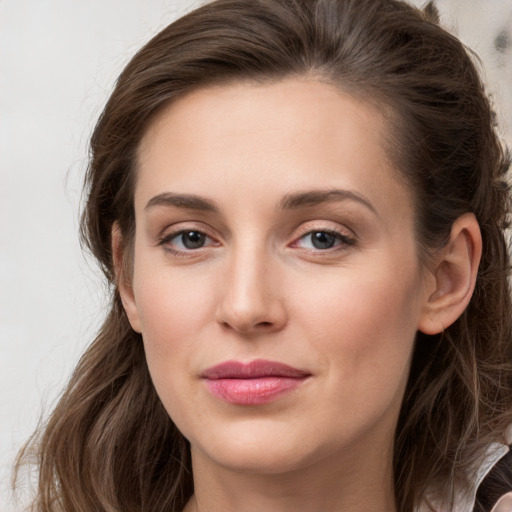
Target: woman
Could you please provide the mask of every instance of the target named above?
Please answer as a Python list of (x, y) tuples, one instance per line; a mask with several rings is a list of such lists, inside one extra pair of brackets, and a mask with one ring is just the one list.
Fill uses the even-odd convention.
[(112, 306), (100, 333), (81, 360), (70, 383), (40, 436), (33, 441), (39, 457), (39, 490), (34, 507), (37, 511), (333, 511), (494, 510), (505, 507), (509, 490), (507, 428), (512, 422), (512, 342), (506, 230), (510, 203), (505, 177), (509, 164), (494, 130), (494, 119), (477, 72), (461, 43), (437, 26), (432, 6), (422, 13), (401, 2), (385, 0), (220, 0), (198, 9), (164, 29), (135, 56), (122, 73), (93, 134), (82, 234), (112, 286)]

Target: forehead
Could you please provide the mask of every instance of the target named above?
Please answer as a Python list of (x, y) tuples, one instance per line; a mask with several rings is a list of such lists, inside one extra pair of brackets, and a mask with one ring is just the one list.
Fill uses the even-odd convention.
[(326, 188), (356, 189), (381, 208), (410, 207), (409, 192), (403, 185), (385, 150), (384, 138), (388, 127), (383, 116), (376, 107), (355, 98), (328, 84), (311, 79), (293, 78), (265, 85), (241, 83), (198, 89), (179, 99), (160, 112), (147, 131), (140, 145), (138, 173), (135, 199), (140, 208), (151, 196), (168, 191), (212, 196), (216, 200), (233, 203), (233, 197), (242, 196), (268, 203), (277, 202), (280, 196), (295, 190)]

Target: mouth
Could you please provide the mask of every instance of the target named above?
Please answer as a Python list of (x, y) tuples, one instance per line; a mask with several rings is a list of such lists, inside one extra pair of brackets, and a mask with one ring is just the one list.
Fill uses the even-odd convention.
[(273, 401), (296, 389), (311, 376), (311, 373), (277, 362), (258, 359), (247, 363), (243, 363), (236, 361), (227, 361), (204, 371), (201, 375), (205, 382), (207, 389), (215, 396), (226, 402), (239, 405), (259, 405)]

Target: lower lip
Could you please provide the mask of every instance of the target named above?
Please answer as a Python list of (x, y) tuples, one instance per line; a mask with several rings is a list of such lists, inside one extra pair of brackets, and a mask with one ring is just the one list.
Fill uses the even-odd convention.
[(224, 379), (206, 379), (206, 386), (212, 394), (225, 401), (233, 404), (242, 405), (258, 405), (268, 403), (275, 400), (292, 391), (301, 385), (308, 377), (296, 378), (273, 376), (259, 378), (239, 379), (228, 378)]

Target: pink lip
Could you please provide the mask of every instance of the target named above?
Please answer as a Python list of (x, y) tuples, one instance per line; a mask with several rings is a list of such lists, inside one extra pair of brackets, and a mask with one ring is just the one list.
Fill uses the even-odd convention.
[(228, 361), (205, 370), (201, 375), (205, 380), (206, 386), (212, 394), (227, 402), (240, 405), (257, 405), (270, 402), (300, 386), (311, 374), (302, 370), (297, 369), (281, 363), (258, 359), (246, 364), (235, 361)]

